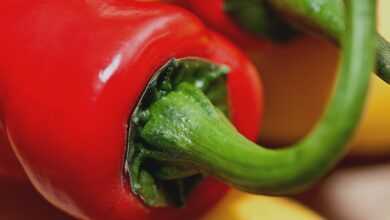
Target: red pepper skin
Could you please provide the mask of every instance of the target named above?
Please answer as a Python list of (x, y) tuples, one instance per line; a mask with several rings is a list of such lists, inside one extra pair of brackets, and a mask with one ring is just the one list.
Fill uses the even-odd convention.
[(44, 197), (57, 207), (80, 219), (107, 220), (179, 219), (196, 217), (213, 205), (226, 192), (226, 186), (209, 179), (202, 183), (189, 198), (186, 208), (180, 209), (165, 208), (155, 209), (146, 207), (131, 193), (123, 173), (128, 118), (152, 74), (172, 57), (200, 57), (228, 65), (231, 70), (228, 80), (228, 87), (231, 105), (232, 120), (242, 133), (253, 140), (257, 137), (261, 111), (261, 87), (255, 69), (244, 55), (222, 38), (206, 29), (200, 21), (189, 13), (174, 6), (152, 3), (122, 3), (118, 4), (94, 0), (85, 1), (75, 0), (3, 0), (1, 6), (3, 13), (0, 24), (7, 33), (0, 35), (1, 48), (0, 55), (0, 93), (1, 121), (13, 149), (32, 183)]

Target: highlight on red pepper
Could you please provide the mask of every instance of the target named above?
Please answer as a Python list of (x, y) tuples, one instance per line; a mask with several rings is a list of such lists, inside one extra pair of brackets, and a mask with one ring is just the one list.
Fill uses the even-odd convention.
[(261, 109), (260, 98), (260, 86), (254, 68), (242, 54), (222, 38), (206, 29), (200, 21), (184, 10), (162, 4), (150, 3), (62, 0), (39, 0), (35, 1), (7, 0), (1, 5), (6, 9), (0, 22), (7, 34), (1, 35), (2, 49), (0, 53), (0, 92), (1, 122), (10, 145), (34, 186), (51, 203), (79, 219), (172, 219), (198, 215), (216, 201), (226, 189), (221, 185), (209, 180), (196, 187), (197, 182), (210, 175), (244, 191), (275, 195), (294, 193), (305, 188), (323, 175), (344, 153), (346, 144), (358, 122), (362, 111), (375, 54), (375, 1), (347, 1), (346, 28), (342, 62), (334, 95), (325, 114), (311, 134), (293, 146), (277, 150), (262, 148), (240, 134), (228, 119), (228, 114), (241, 132), (250, 139), (255, 139)]
[[(218, 30), (232, 37), (243, 45), (261, 45), (265, 43), (258, 42), (260, 37), (267, 38), (277, 42), (286, 41), (297, 35), (299, 31), (315, 33), (319, 33), (326, 36), (339, 45), (345, 32), (344, 11), (344, 1), (336, 0), (323, 1), (321, 0), (270, 0), (266, 1), (246, 0), (213, 0), (206, 4), (201, 0), (186, 0), (187, 6), (199, 16), (206, 20), (210, 24)], [(376, 72), (380, 78), (390, 84), (390, 43), (378, 33), (377, 35), (377, 55)]]

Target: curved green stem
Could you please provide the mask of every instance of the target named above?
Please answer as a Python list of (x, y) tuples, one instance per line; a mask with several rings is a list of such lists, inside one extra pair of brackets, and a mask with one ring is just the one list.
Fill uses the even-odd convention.
[(190, 83), (186, 82), (179, 83), (168, 93), (150, 105), (147, 110), (148, 116), (139, 128), (140, 137), (154, 150), (172, 157), (171, 165), (176, 159), (179, 163), (195, 168), (201, 172), (213, 175), (232, 185), (245, 191), (268, 194), (283, 194), (295, 192), (304, 188), (323, 175), (333, 166), (344, 153), (345, 146), (352, 134), (360, 118), (364, 104), (371, 72), (373, 68), (376, 42), (375, 27), (375, 0), (346, 0), (346, 29), (343, 41), (342, 65), (339, 71), (335, 91), (326, 111), (316, 127), (307, 137), (295, 145), (282, 149), (273, 150), (261, 147), (249, 141), (238, 133), (219, 110), (212, 105), (203, 92)]

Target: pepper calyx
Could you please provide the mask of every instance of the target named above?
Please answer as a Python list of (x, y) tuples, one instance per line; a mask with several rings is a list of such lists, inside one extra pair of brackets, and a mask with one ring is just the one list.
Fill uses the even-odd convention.
[(157, 149), (145, 141), (141, 135), (143, 127), (150, 117), (149, 110), (150, 106), (155, 102), (162, 99), (177, 88), (179, 84), (185, 83), (193, 86), (202, 91), (217, 108), (226, 115), (228, 115), (228, 108), (226, 84), (226, 75), (229, 70), (226, 66), (214, 64), (206, 60), (197, 58), (186, 58), (184, 59), (172, 59), (155, 73), (146, 88), (139, 102), (129, 120), (127, 153), (125, 160), (125, 175), (129, 177), (130, 187), (132, 191), (147, 205), (153, 207), (161, 207), (172, 206), (179, 207), (184, 205), (186, 198), (195, 186), (202, 180), (204, 176), (200, 170), (194, 168), (184, 161), (178, 156), (165, 151), (164, 149)]

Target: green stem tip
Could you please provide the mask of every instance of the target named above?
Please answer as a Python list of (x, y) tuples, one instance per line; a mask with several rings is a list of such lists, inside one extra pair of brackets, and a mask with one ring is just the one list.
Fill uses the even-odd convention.
[[(374, 63), (376, 41), (375, 26), (375, 0), (346, 0), (346, 30), (343, 40), (342, 62), (334, 93), (323, 116), (313, 131), (304, 139), (292, 146), (281, 149), (269, 149), (256, 145), (238, 133), (220, 109), (226, 108), (224, 75), (228, 69), (200, 60), (181, 60), (165, 67), (162, 76), (151, 81), (152, 87), (144, 95), (131, 120), (129, 132), (129, 142), (126, 171), (129, 175), (132, 189), (146, 204), (153, 206), (182, 205), (186, 196), (191, 190), (195, 182), (205, 175), (212, 175), (237, 188), (249, 192), (276, 195), (293, 193), (303, 189), (325, 174), (338, 160), (344, 153), (346, 144), (354, 131), (360, 118), (364, 104), (370, 76)], [(215, 88), (223, 92), (213, 96)]]

